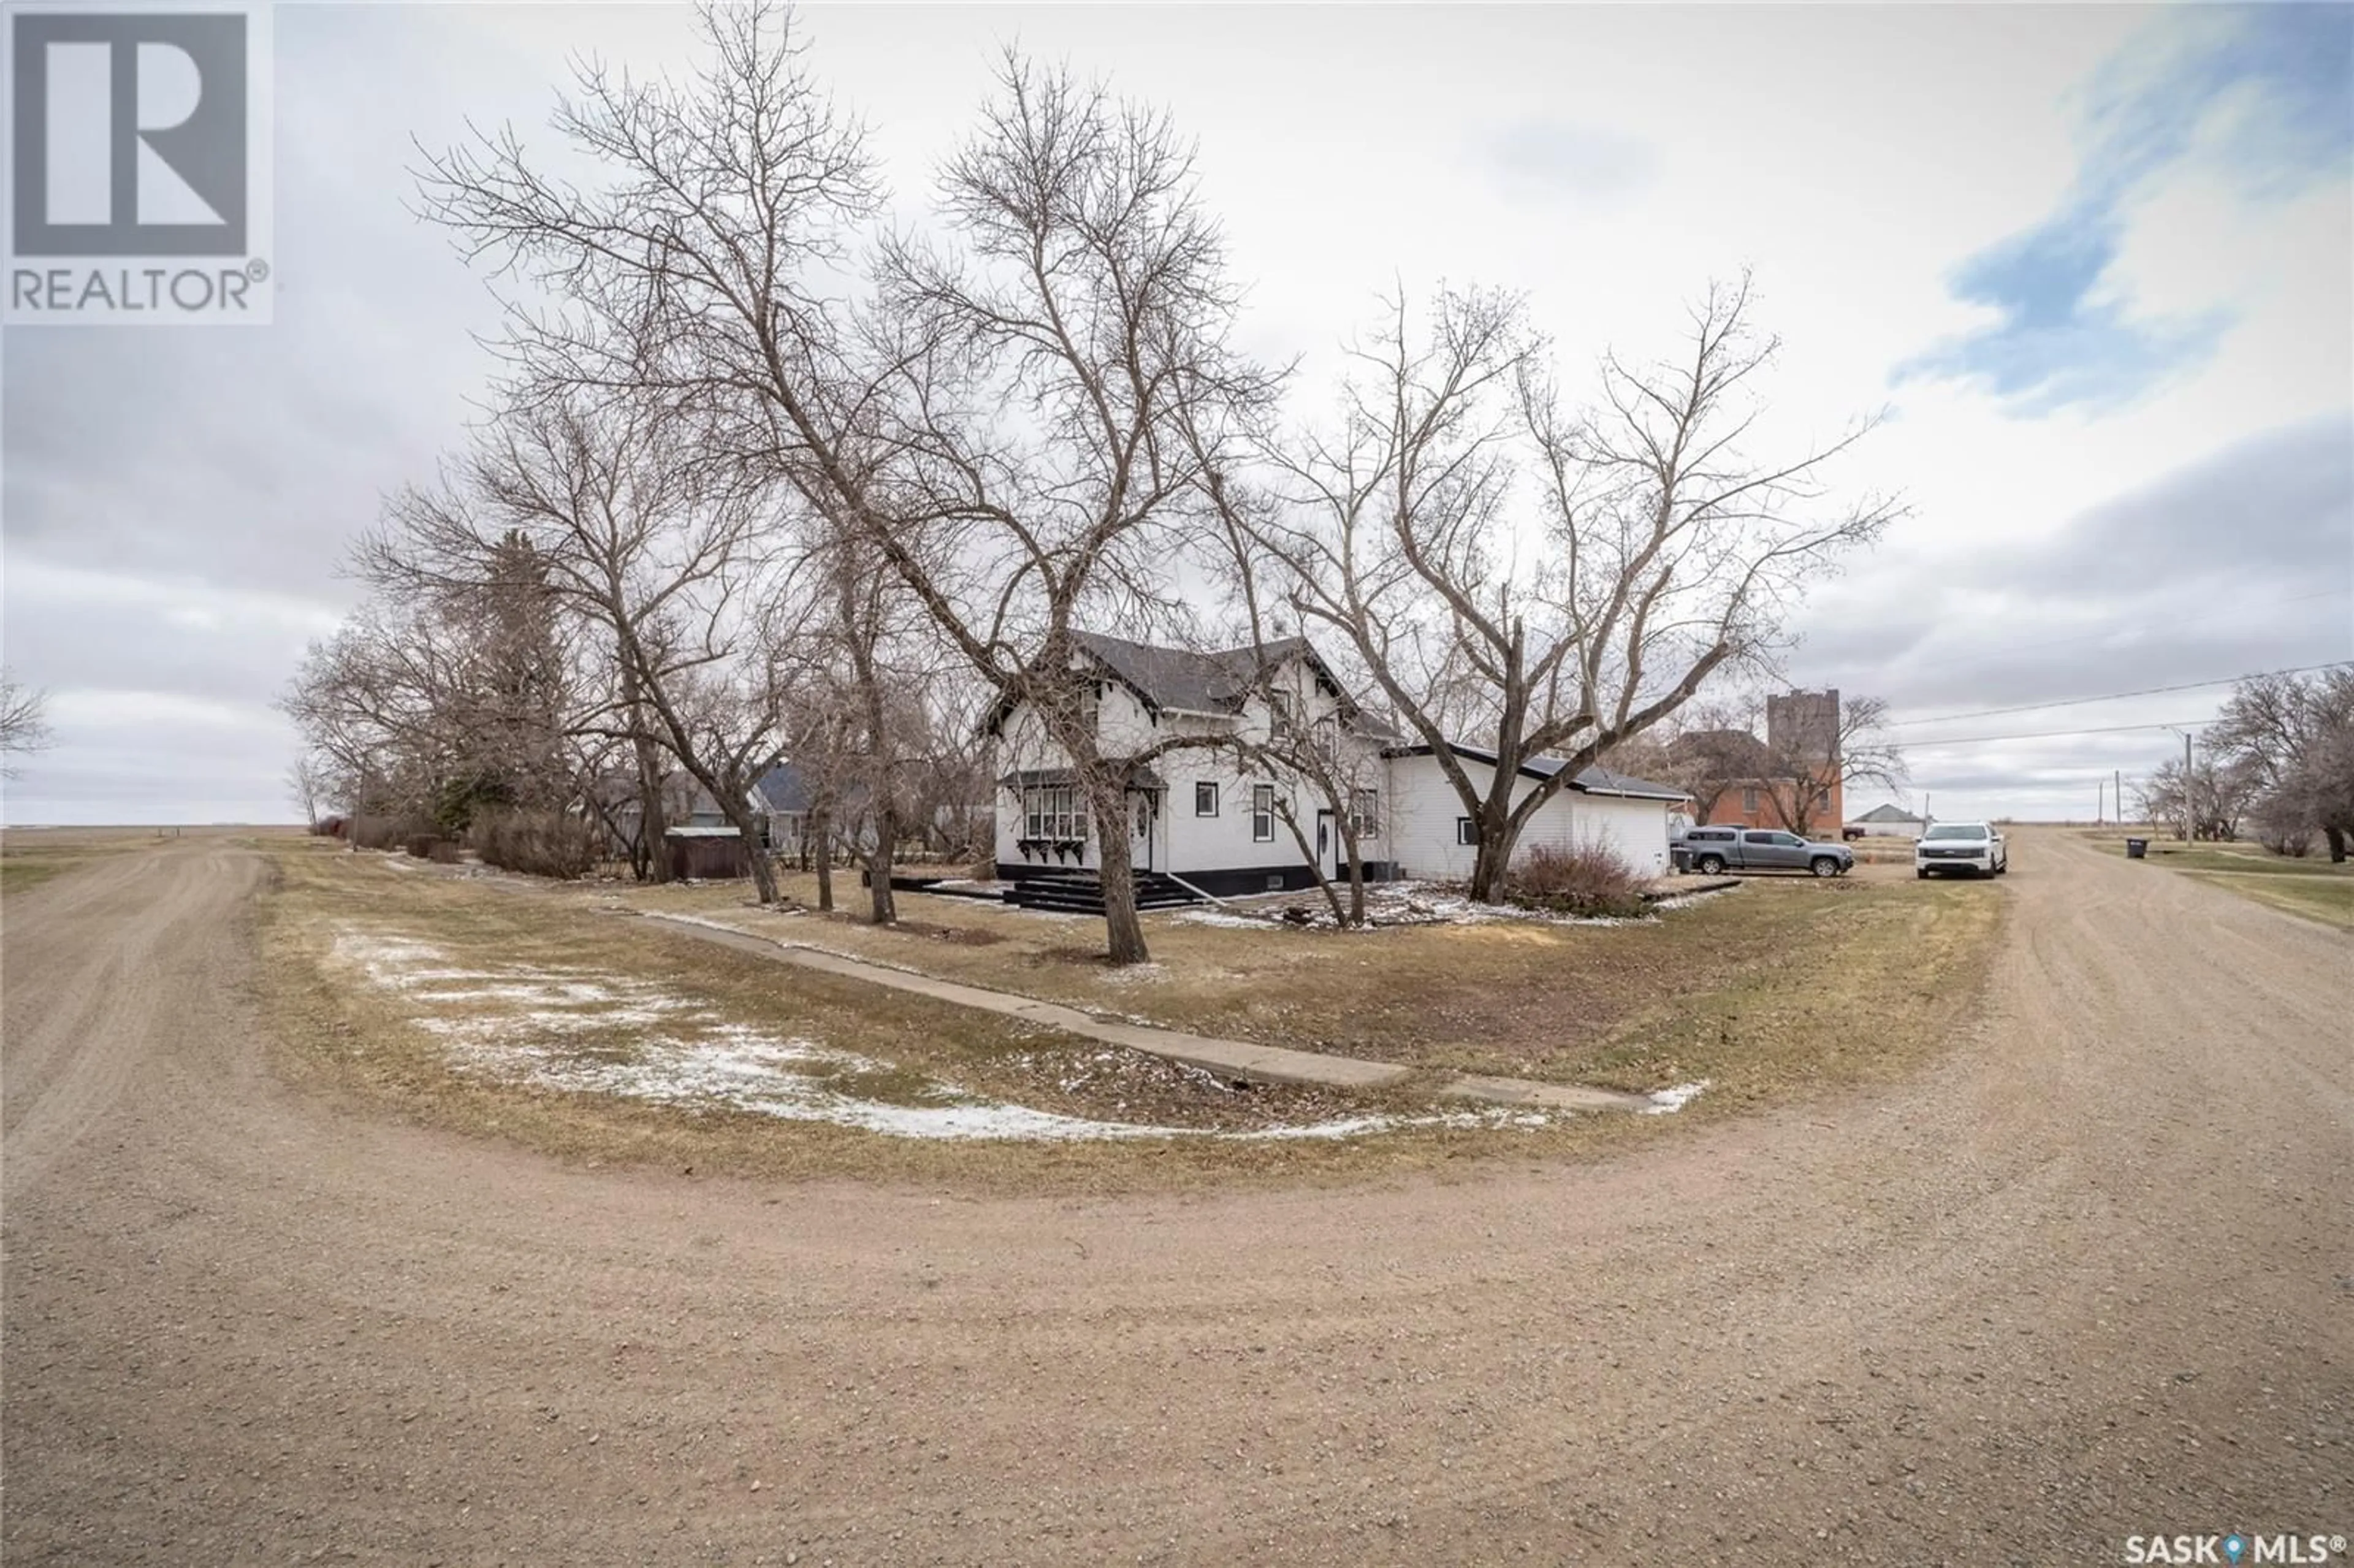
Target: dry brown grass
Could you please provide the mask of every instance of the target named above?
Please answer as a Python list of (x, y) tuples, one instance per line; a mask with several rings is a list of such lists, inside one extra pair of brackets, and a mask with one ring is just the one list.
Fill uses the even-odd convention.
[[(1628, 1039), (1717, 993), (1745, 993), (1794, 974), (1815, 976), (1832, 990), (1854, 983), (1826, 954), (1859, 944), (1869, 965), (1903, 952), (1875, 939), (1933, 931), (1938, 941), (1976, 948), (1988, 941), (1997, 901), (1976, 890), (1906, 878), (1760, 878), (1647, 926), (1575, 926), (1528, 921), (1341, 931), (1233, 927), (1191, 923), (1181, 914), (1147, 917), (1155, 964), (1142, 972), (1110, 969), (1099, 959), (1100, 922), (1051, 918), (976, 901), (922, 895), (902, 895), (903, 927), (878, 929), (848, 915), (760, 912), (737, 885), (626, 889), (606, 895), (631, 906), (697, 912), (758, 933), (950, 979), (1206, 1034), (1442, 1069), (1650, 1089), (1676, 1080), (1630, 1081), (1623, 1070)], [(814, 896), (805, 881), (788, 878), (790, 895)]]
[[(1230, 929), (1152, 918), (1157, 965), (1142, 975), (1108, 971), (1092, 952), (1100, 927), (939, 896), (907, 895), (905, 929), (747, 909), (740, 887), (506, 889), (318, 846), (286, 846), (265, 921), (269, 998), (291, 1075), (327, 1090), (467, 1132), (512, 1138), (571, 1161), (645, 1161), (782, 1177), (844, 1176), (999, 1188), (1110, 1191), (1229, 1181), (1317, 1181), (1438, 1169), (1500, 1155), (1560, 1158), (1624, 1147), (1743, 1108), (1890, 1076), (1944, 1046), (1982, 978), (2003, 905), (1985, 888), (1800, 881), (1758, 883), (1651, 927), (1569, 927), (1513, 923), (1352, 933)], [(686, 1113), (610, 1097), (537, 1089), (452, 1072), (441, 1042), (414, 1027), (398, 998), (349, 983), (324, 960), (334, 924), (360, 918), (465, 954), (652, 979), (770, 1032), (809, 1037), (1036, 1107), (1118, 1119), (1199, 1122), (1200, 1085), (1135, 1086), (1131, 1073), (1063, 1091), (1069, 1061), (1100, 1050), (1003, 1019), (756, 958), (599, 912), (599, 907), (697, 911), (761, 932), (949, 977), (1193, 1030), (1444, 1067), (1649, 1089), (1706, 1076), (1713, 1086), (1678, 1117), (1588, 1117), (1537, 1129), (1416, 1128), (1346, 1140), (962, 1144), (888, 1137), (742, 1112)], [(1411, 1106), (1411, 1099), (1259, 1089), (1261, 1123)]]

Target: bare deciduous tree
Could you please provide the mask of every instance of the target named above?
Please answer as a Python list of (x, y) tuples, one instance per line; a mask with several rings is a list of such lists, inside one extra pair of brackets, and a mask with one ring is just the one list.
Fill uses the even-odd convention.
[(642, 797), (659, 814), (660, 781), (647, 742), (652, 736), (707, 794), (742, 839), (762, 904), (779, 896), (750, 787), (779, 758), (785, 742), (785, 693), (772, 657), (780, 610), (773, 500), (766, 487), (697, 462), (677, 421), (642, 403), (556, 395), (511, 407), (487, 429), (451, 486), (407, 492), (394, 504), (388, 524), (362, 546), (363, 570), (382, 586), (424, 585), (442, 590), (476, 580), (512, 539), (529, 542), (554, 602), (595, 630), (620, 675), (602, 712), (574, 720), (574, 728), (603, 733), (636, 747)]
[(2354, 665), (2340, 665), (2305, 677), (2284, 673), (2256, 677), (2239, 683), (2203, 738), (2213, 756), (2245, 777), (2253, 791), (2253, 813), (2263, 822), (2267, 837), (2285, 847), (2301, 834), (2321, 833), (2334, 863), (2345, 861), (2354, 832)]
[(0, 777), (16, 778), (15, 758), (46, 749), (52, 742), (52, 735), (46, 721), (47, 695), (0, 672)]
[[(1412, 736), (1430, 747), (1479, 835), (1470, 893), (1495, 899), (1523, 825), (1584, 767), (1679, 710), (1719, 668), (1764, 654), (1791, 599), (1846, 549), (1875, 538), (1898, 509), (1884, 500), (1831, 503), (1821, 471), (1872, 427), (1869, 419), (1827, 445), (1780, 461), (1755, 461), (1742, 450), (1759, 412), (1753, 384), (1772, 363), (1776, 344), (1752, 330), (1746, 285), (1712, 289), (1693, 313), (1689, 345), (1680, 361), (1645, 366), (1606, 355), (1597, 408), (1575, 418), (1564, 409), (1513, 300), (1487, 292), (1442, 292), (1419, 330), (1401, 300), (1373, 344), (1358, 351), (1337, 429), (1272, 450), (1281, 478), (1258, 495), (1222, 475), (1216, 493), (1225, 514), (1288, 568), (1284, 597), (1309, 625), (1329, 628), (1351, 643)], [(1522, 765), (1545, 755), (1568, 765), (1532, 780)], [(1466, 766), (1458, 740), (1494, 755), (1492, 768)]]
[(288, 767), (286, 781), (290, 798), (302, 812), (305, 827), (315, 832), (323, 820), (322, 807), (328, 800), (330, 789), (327, 768), (317, 756), (306, 750)]
[[(863, 534), (949, 641), (1001, 696), (1044, 715), (1105, 821), (1119, 821), (1133, 759), (1101, 756), (1069, 634), (1082, 620), (1136, 621), (1174, 612), (1161, 535), (1194, 492), (1202, 464), (1179, 423), (1217, 426), (1216, 408), (1266, 397), (1270, 384), (1225, 343), (1235, 303), (1217, 234), (1194, 197), (1190, 154), (1164, 119), (1014, 59), (977, 136), (940, 172), (940, 210), (952, 250), (897, 240), (885, 247), (882, 300), (864, 314), (847, 303), (838, 270), (849, 226), (874, 210), (876, 191), (861, 141), (804, 75), (788, 16), (760, 5), (704, 11), (709, 58), (690, 83), (646, 82), (588, 69), (557, 123), (610, 177), (580, 188), (534, 167), (511, 132), (431, 160), (422, 183), (427, 212), (461, 233), (470, 250), (523, 269), (558, 307), (518, 319), (514, 350), (538, 377), (647, 392), (696, 414), (713, 448), (789, 476), (828, 519)], [(1098, 853), (1111, 957), (1124, 962), (1146, 956), (1123, 836), (1106, 833)]]

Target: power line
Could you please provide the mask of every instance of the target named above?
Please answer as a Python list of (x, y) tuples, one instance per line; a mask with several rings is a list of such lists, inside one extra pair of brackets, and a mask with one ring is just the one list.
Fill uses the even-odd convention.
[(2323, 663), (2090, 696), (1972, 711), (1889, 723), (1885, 727), (1898, 728), (2070, 706), (2200, 689), (2272, 676), (2306, 673), (2331, 668), (2344, 661), (2331, 661)]
[(2109, 734), (2157, 729), (2179, 729), (2203, 726), (2219, 721), (2211, 718), (2168, 723), (2137, 724), (1965, 737), (1943, 738), (1906, 743), (1912, 749), (1931, 750), (1945, 747), (2002, 741)]

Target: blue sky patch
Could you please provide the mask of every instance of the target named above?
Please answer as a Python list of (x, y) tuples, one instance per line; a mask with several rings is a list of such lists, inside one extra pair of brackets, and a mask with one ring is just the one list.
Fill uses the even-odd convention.
[(2084, 144), (2073, 187), (2061, 207), (2039, 225), (1985, 248), (1956, 268), (1948, 283), (1954, 297), (1999, 313), (1993, 323), (1947, 340), (1897, 367), (1897, 382), (1924, 377), (1973, 382), (2030, 415), (2073, 405), (2097, 410), (2124, 404), (2211, 355), (2232, 319), (2228, 302), (2190, 317), (2145, 319), (2099, 285), (2115, 257), (2126, 204), (2142, 189), (2197, 155), (2211, 157), (2250, 197), (2277, 199), (2299, 194), (2318, 180), (2342, 176), (2354, 152), (2354, 8), (2285, 5), (2169, 13), (2097, 73), (2086, 90)]

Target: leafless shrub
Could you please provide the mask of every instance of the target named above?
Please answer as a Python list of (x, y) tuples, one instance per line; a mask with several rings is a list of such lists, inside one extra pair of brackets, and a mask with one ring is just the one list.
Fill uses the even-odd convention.
[(493, 810), (477, 813), (470, 832), (472, 845), (486, 864), (523, 874), (570, 880), (587, 875), (599, 863), (599, 836), (592, 824), (561, 813), (514, 810)]
[(1606, 844), (1585, 843), (1566, 847), (1541, 844), (1526, 849), (1513, 863), (1505, 880), (1505, 901), (1517, 906), (1582, 917), (1638, 917), (1646, 912), (1639, 877), (1626, 860)]

